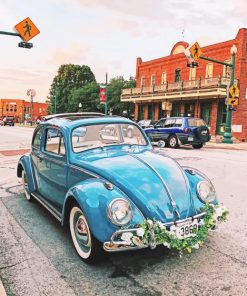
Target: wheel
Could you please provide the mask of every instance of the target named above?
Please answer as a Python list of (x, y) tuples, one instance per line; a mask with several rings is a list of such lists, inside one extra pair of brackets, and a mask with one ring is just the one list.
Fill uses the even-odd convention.
[(101, 243), (94, 238), (91, 232), (86, 218), (79, 206), (75, 203), (71, 208), (69, 220), (69, 224), (71, 237), (75, 248), (78, 254), (84, 262), (89, 263), (93, 263), (98, 261), (103, 253), (103, 248)]
[(210, 133), (208, 127), (206, 126), (199, 126), (196, 131), (196, 134), (198, 138), (199, 139), (204, 142), (205, 142), (209, 141), (210, 137)]
[(166, 144), (164, 140), (159, 140), (157, 144), (157, 147), (162, 148), (163, 148), (167, 145)]
[(203, 147), (203, 146), (202, 142), (201, 144), (194, 144), (191, 146), (195, 149), (199, 149)]
[(178, 141), (176, 136), (174, 135), (173, 135), (169, 138), (168, 143), (170, 148), (177, 148), (178, 146)]
[(28, 179), (24, 169), (22, 171), (22, 183), (24, 191), (25, 196), (28, 201), (31, 201), (32, 199), (32, 197), (28, 190)]

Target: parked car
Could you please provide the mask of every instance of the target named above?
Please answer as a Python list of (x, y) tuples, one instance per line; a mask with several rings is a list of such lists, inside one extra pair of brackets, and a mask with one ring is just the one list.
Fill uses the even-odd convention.
[[(198, 171), (190, 168), (181, 167), (177, 162), (158, 151), (154, 150), (149, 140), (142, 129), (135, 123), (127, 119), (119, 117), (92, 117), (88, 114), (88, 118), (70, 115), (61, 117), (50, 116), (49, 120), (40, 123), (34, 131), (31, 147), (31, 152), (21, 157), (18, 163), (17, 174), (22, 180), (25, 195), (28, 201), (35, 199), (41, 203), (63, 226), (68, 225), (74, 246), (80, 257), (87, 262), (92, 262), (98, 259), (102, 254), (103, 250), (110, 252), (138, 249), (148, 247), (155, 248), (156, 244), (164, 243), (164, 239), (178, 239), (182, 242), (181, 246), (186, 246), (201, 242), (207, 231), (214, 225), (205, 207), (209, 205), (214, 209), (218, 203), (214, 187), (208, 178)], [(126, 131), (131, 127), (132, 133), (131, 138)], [(196, 234), (202, 228), (202, 234)]]
[(202, 148), (204, 144), (210, 140), (210, 134), (209, 129), (203, 119), (199, 118), (185, 117), (172, 117), (168, 118), (164, 118), (160, 119), (156, 125), (152, 128), (145, 129), (145, 132), (149, 138), (153, 142), (157, 142), (160, 147), (167, 145), (172, 148), (176, 148), (182, 144), (190, 144), (193, 148), (198, 149)]
[(0, 126), (3, 126), (4, 124), (3, 119), (0, 118)]
[(3, 118), (3, 120), (4, 126), (9, 125), (10, 126), (14, 126), (15, 122), (15, 120), (14, 116), (7, 116)]
[(147, 120), (140, 120), (138, 123), (139, 127), (140, 126), (144, 129), (149, 127), (153, 127), (156, 123), (157, 122), (151, 119)]

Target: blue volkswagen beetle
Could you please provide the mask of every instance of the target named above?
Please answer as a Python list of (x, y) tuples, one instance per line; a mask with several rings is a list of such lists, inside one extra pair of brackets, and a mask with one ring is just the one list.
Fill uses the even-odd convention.
[[(34, 132), (32, 142), (31, 153), (20, 158), (17, 169), (17, 176), (22, 178), (25, 195), (28, 201), (35, 199), (39, 202), (64, 225), (68, 225), (74, 246), (80, 257), (87, 262), (96, 261), (104, 250), (109, 252), (138, 249), (150, 246), (154, 248), (158, 242), (152, 229), (153, 221), (158, 221), (160, 228), (174, 234), (178, 240), (185, 240), (195, 236), (195, 230), (201, 226), (205, 215), (204, 204), (218, 205), (216, 194), (213, 186), (207, 177), (195, 170), (182, 167), (170, 157), (154, 149), (144, 131), (135, 123), (127, 119), (119, 117), (109, 117), (98, 114), (86, 113), (88, 114), (67, 114), (50, 116), (46, 121), (40, 123)], [(146, 225), (149, 233), (149, 239), (141, 239), (147, 234)]]

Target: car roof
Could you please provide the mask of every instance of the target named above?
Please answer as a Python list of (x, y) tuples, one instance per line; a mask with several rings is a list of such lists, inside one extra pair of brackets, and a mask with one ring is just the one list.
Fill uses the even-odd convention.
[(95, 124), (108, 123), (131, 123), (135, 124), (134, 122), (130, 120), (123, 117), (117, 116), (107, 116), (101, 113), (88, 112), (86, 113), (68, 113), (58, 114), (47, 116), (45, 117), (43, 122), (39, 123), (42, 125), (53, 125), (65, 128), (72, 129), (78, 126), (85, 125)]
[(177, 116), (175, 117), (168, 117), (160, 118), (160, 120), (163, 119), (161, 120), (166, 119), (202, 119), (197, 117), (191, 117), (189, 116), (185, 117), (181, 116)]

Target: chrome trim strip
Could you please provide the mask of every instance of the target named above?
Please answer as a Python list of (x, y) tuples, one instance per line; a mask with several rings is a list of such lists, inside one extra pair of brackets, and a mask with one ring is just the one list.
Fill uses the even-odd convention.
[(156, 169), (146, 161), (142, 159), (135, 155), (131, 154), (129, 154), (129, 155), (143, 163), (147, 166), (155, 173), (162, 183), (167, 193), (169, 199), (174, 211), (176, 214), (179, 219), (180, 217), (180, 215), (178, 211), (176, 203), (165, 181)]
[(50, 157), (43, 154), (39, 155), (39, 157), (41, 157), (45, 160), (47, 160), (55, 163), (59, 165), (64, 165), (67, 163), (64, 161), (55, 159)]
[(55, 209), (51, 206), (49, 204), (49, 207), (45, 201), (43, 201), (43, 200), (39, 195), (32, 193), (31, 195), (46, 208), (60, 223), (62, 220), (62, 219), (59, 215), (56, 209)]
[(101, 177), (87, 170), (77, 166), (70, 164), (68, 164), (69, 167), (73, 169), (75, 169), (79, 171), (80, 171), (92, 176), (93, 177), (98, 179)]

